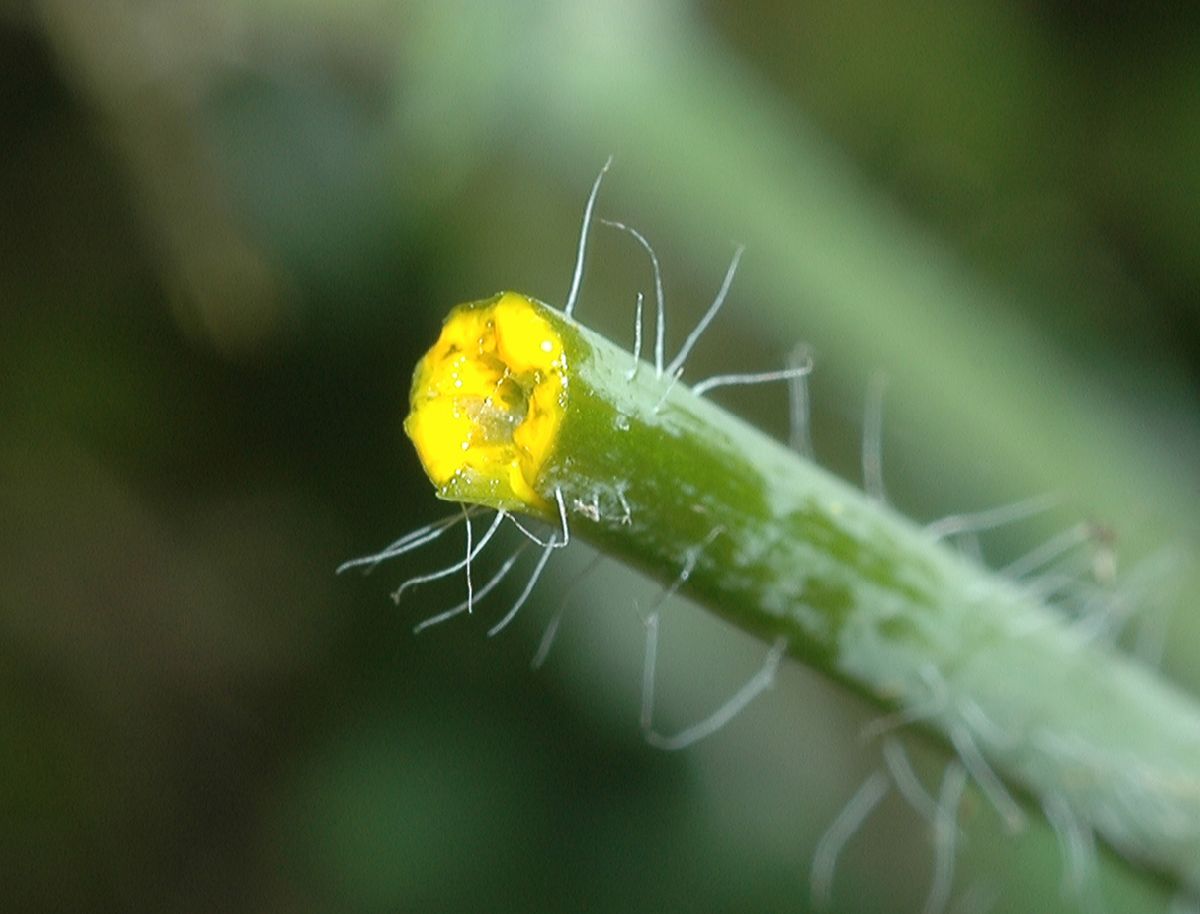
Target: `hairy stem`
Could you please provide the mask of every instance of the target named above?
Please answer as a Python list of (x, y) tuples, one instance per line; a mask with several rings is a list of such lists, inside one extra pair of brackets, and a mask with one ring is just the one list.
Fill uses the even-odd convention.
[[(772, 642), (785, 638), (789, 653), (890, 709), (895, 726), (915, 724), (941, 735), (1012, 827), (1025, 816), (996, 775), (1104, 837), (1113, 848), (1194, 890), (1200, 890), (1200, 707), (1123, 655), (1090, 640), (1024, 588), (955, 553), (929, 533), (642, 362), (631, 379), (632, 355), (548, 307), (519, 295), (554, 338), (561, 411), (552, 445), (538, 460), (532, 496), (515, 506), (513, 492), (470, 485), (475, 463), (438, 488), (440, 495), (531, 512), (555, 523), (564, 505), (571, 532), (671, 583), (684, 578), (682, 591), (733, 623)], [(477, 322), (480, 308), (513, 295), (465, 307)], [(414, 411), (425, 395), (414, 388)]]

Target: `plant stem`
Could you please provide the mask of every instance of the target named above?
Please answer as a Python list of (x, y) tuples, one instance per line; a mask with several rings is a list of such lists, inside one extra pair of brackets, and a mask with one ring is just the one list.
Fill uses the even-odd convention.
[[(946, 740), (1010, 825), (1019, 827), (1025, 815), (993, 773), (1102, 836), (1114, 849), (1200, 892), (1200, 708), (1130, 659), (1088, 639), (1023, 586), (990, 573), (884, 505), (878, 503), (643, 362), (630, 380), (631, 355), (551, 308), (520, 296), (561, 344), (562, 412), (550, 453), (540, 457), (527, 512), (558, 523), (556, 504), (564, 504), (572, 533), (670, 583), (685, 577), (683, 591), (721, 616), (770, 642), (785, 637), (789, 653), (897, 713), (884, 722), (919, 725)], [(512, 509), (512, 493), (489, 498), (489, 488), (463, 488), (461, 475), (438, 494)], [(457, 312), (476, 314), (502, 297)], [(417, 384), (413, 407), (426, 395)]]

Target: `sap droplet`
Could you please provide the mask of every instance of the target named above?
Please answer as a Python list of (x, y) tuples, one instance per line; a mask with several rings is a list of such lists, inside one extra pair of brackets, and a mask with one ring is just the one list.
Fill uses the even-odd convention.
[(618, 414), (614, 420), (614, 425), (617, 430), (622, 431), (626, 431), (629, 429), (630, 425), (629, 417), (623, 414)]

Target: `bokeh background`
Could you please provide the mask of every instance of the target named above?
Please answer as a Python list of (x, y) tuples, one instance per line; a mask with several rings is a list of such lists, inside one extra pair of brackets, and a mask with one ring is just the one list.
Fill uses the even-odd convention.
[[(547, 664), (529, 669), (542, 632), (589, 553), (583, 545), (555, 562), (514, 625), (492, 641), (483, 634), (520, 590), (519, 578), (469, 617), (413, 637), (412, 624), (460, 599), (460, 580), (390, 601), (399, 581), (457, 557), (458, 541), (359, 575), (333, 576), (336, 566), (442, 514), (400, 429), (411, 369), (450, 304), (513, 287), (554, 303), (566, 297), (583, 200), (602, 161), (616, 155), (598, 210), (640, 228), (664, 262), (672, 347), (709, 302), (736, 241), (749, 246), (726, 311), (690, 361), (689, 376), (775, 368), (797, 341), (815, 349), (812, 434), (821, 463), (857, 481), (864, 395), (874, 375), (888, 377), (883, 470), (892, 502), (921, 521), (1052, 491), (1059, 509), (982, 538), (984, 554), (997, 566), (1084, 520), (1097, 532), (1065, 559), (1067, 579), (1119, 592), (1130, 644), (1187, 689), (1200, 688), (1196, 504), (1200, 482), (1200, 30), (1188, 6), (925, 0), (914, 4), (697, 0), (486, 3), (463, 0), (9, 0), (0, 10), (0, 878), (7, 911), (805, 911), (815, 844), (880, 755), (857, 734), (876, 712), (791, 663), (772, 690), (717, 736), (681, 754), (647, 748), (637, 729), (644, 608), (655, 585), (609, 563), (574, 594)], [(1172, 890), (1138, 884), (1101, 851), (1076, 893), (1048, 828), (1007, 836), (981, 797), (968, 794), (952, 910), (1166, 910)], [(681, 600), (664, 618), (657, 721), (669, 732), (706, 715), (759, 667), (765, 648)], [(838, 910), (921, 910), (932, 872), (930, 829), (910, 807), (889, 799), (842, 855), (833, 894)], [(628, 346), (634, 295), (651, 289), (647, 263), (627, 237), (598, 228), (578, 315)], [(723, 391), (721, 401), (781, 438), (788, 432), (784, 389)], [(932, 791), (946, 759), (940, 748), (911, 739), (913, 764)]]

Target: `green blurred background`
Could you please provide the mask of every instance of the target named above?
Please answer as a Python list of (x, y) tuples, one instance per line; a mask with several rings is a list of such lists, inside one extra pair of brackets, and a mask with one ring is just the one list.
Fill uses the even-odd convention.
[[(608, 563), (574, 597), (546, 667), (529, 670), (541, 633), (589, 552), (582, 546), (556, 561), (515, 624), (493, 641), (483, 634), (519, 591), (519, 579), (469, 617), (413, 637), (412, 624), (461, 598), (461, 580), (417, 590), (397, 608), (387, 596), (402, 579), (454, 559), (460, 542), (342, 578), (333, 569), (442, 514), (400, 429), (411, 368), (450, 305), (509, 287), (560, 303), (568, 287), (583, 199), (602, 161), (616, 155), (598, 211), (637, 226), (655, 243), (665, 269), (672, 349), (711, 299), (736, 240), (749, 247), (726, 311), (689, 363), (689, 376), (775, 368), (797, 341), (815, 347), (813, 436), (821, 463), (857, 481), (864, 392), (874, 372), (888, 376), (884, 472), (892, 501), (919, 521), (1053, 491), (1063, 502), (1051, 515), (983, 537), (985, 555), (999, 565), (1084, 518), (1112, 531), (1131, 635), (1183, 688), (1200, 689), (1200, 619), (1196, 617), (1200, 410), (1200, 25), (1190, 8), (1058, 2), (512, 2), (333, 0), (48, 0), (0, 3), (0, 877), (7, 910), (287, 911), (806, 910), (814, 845), (880, 755), (857, 735), (874, 711), (790, 663), (774, 689), (716, 737), (683, 753), (663, 754), (642, 743), (637, 724), (646, 581)], [(1171, 889), (1138, 885), (1102, 854), (1080, 897), (1070, 891), (1052, 832), (1003, 835), (985, 802), (968, 795), (953, 910), (1077, 910), (1103, 895), (1110, 910), (1164, 910)], [(657, 720), (669, 732), (706, 715), (758, 668), (765, 648), (679, 600), (664, 619)], [(930, 828), (904, 803), (889, 799), (842, 856), (833, 897), (839, 910), (921, 910), (931, 873)], [(650, 289), (646, 260), (626, 237), (598, 228), (578, 315), (628, 346), (635, 292)], [(722, 392), (720, 401), (782, 438), (787, 432), (785, 391), (766, 387)], [(913, 739), (916, 770), (934, 791), (945, 756)], [(1084, 584), (1108, 537), (1075, 553), (1068, 573)]]

